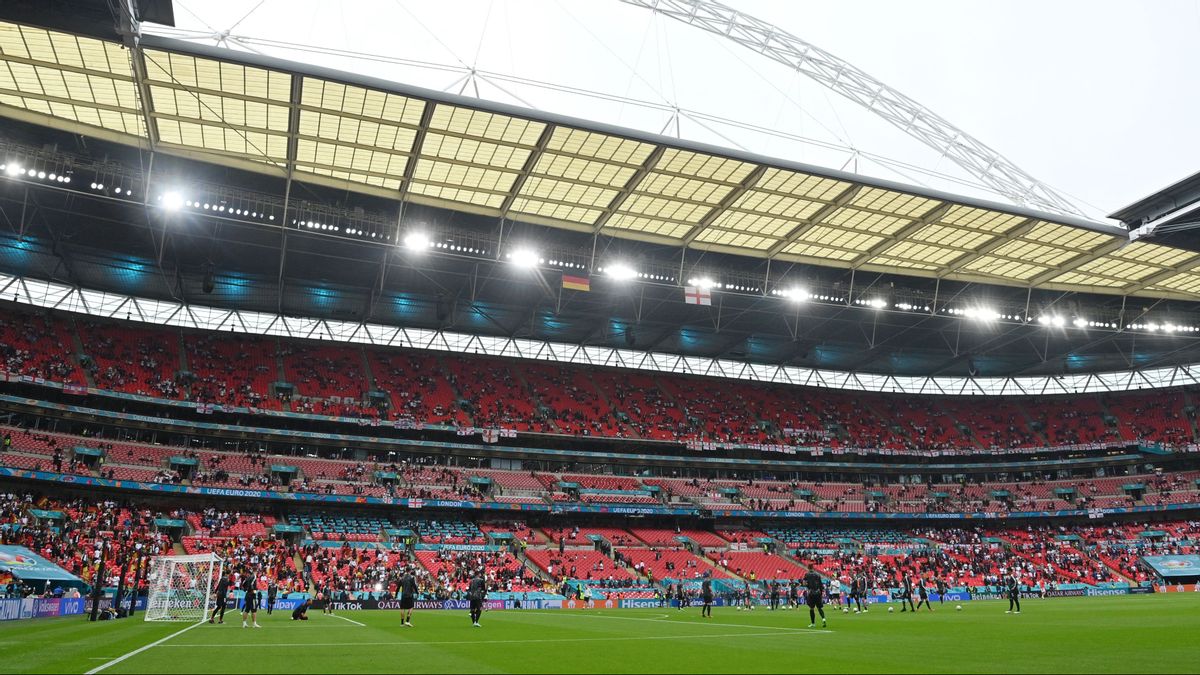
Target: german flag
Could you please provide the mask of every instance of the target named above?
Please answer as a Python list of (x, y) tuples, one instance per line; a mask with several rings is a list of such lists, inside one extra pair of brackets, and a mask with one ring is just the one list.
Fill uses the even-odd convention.
[(562, 279), (562, 287), (566, 289), (589, 292), (590, 290), (590, 278), (563, 274)]

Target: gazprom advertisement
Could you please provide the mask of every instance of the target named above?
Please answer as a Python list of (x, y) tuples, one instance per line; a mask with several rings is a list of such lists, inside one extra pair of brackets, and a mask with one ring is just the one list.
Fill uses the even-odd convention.
[(1154, 569), (1156, 573), (1165, 578), (1180, 577), (1200, 577), (1200, 555), (1159, 555), (1157, 556), (1143, 556), (1143, 560)]

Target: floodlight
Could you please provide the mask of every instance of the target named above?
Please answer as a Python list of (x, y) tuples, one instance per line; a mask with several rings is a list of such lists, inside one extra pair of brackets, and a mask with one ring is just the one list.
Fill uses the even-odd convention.
[(539, 261), (539, 256), (537, 252), (530, 249), (523, 248), (514, 250), (510, 254), (510, 258), (513, 263), (522, 267), (535, 267)]
[(811, 296), (806, 289), (797, 287), (783, 291), (783, 295), (794, 302), (802, 302), (811, 298)]
[(163, 208), (172, 211), (179, 210), (182, 206), (184, 201), (182, 197), (178, 192), (171, 191), (164, 194), (161, 199)]
[(626, 264), (622, 263), (616, 263), (605, 268), (605, 273), (609, 276), (617, 280), (623, 281), (635, 278), (639, 275), (633, 268)]

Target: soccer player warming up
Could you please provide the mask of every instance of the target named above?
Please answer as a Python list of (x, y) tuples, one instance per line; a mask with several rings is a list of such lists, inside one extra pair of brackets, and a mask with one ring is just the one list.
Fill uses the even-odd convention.
[(406, 568), (405, 572), (400, 581), (399, 585), (401, 593), (401, 597), (400, 604), (403, 626), (412, 627), (412, 612), (415, 605), (415, 601), (418, 590), (416, 580), (410, 568)]
[(477, 571), (476, 575), (471, 580), (468, 588), (469, 610), (473, 627), (481, 627), (479, 623), (483, 608), (483, 604), (487, 591), (485, 582), (482, 576), (482, 572)]
[(1020, 599), (1020, 593), (1019, 582), (1015, 575), (1011, 575), (1005, 578), (1010, 608), (1005, 614), (1021, 614)]
[(867, 580), (865, 574), (860, 573), (852, 579), (852, 593), (856, 606), (855, 613), (866, 613), (867, 609), (864, 603), (867, 593)]
[(808, 606), (810, 614), (810, 623), (809, 628), (814, 628), (816, 615), (818, 611), (822, 619), (822, 628), (826, 627), (827, 623), (824, 611), (823, 586), (821, 577), (814, 571), (810, 571), (804, 576), (804, 581), (806, 589), (806, 602)]
[(214, 619), (218, 619), (219, 612), (219, 619), (215, 622), (222, 624), (227, 605), (230, 583), (230, 577), (223, 576), (218, 582), (215, 592), (215, 605), (210, 616), (208, 623), (214, 623)]
[(913, 583), (911, 577), (905, 577), (902, 582), (901, 600), (902, 602), (902, 612), (907, 612), (910, 606), (915, 613), (916, 608), (913, 603)]
[(701, 616), (711, 618), (713, 599), (712, 583), (710, 578), (706, 577), (702, 583), (701, 589), (702, 601), (703, 602)]
[(310, 602), (308, 599), (304, 599), (293, 611), (291, 616), (292, 620), (298, 620), (307, 621), (308, 619), (307, 612), (310, 606)]
[(256, 618), (258, 601), (258, 594), (256, 586), (256, 575), (253, 570), (247, 569), (243, 572), (241, 583), (241, 589), (243, 592), (243, 602), (242, 615), (243, 619), (242, 628), (248, 627), (247, 620), (248, 616), (252, 622), (255, 629), (261, 627), (257, 622)]
[(925, 580), (922, 578), (918, 580), (918, 586), (919, 600), (914, 610), (915, 611), (921, 607), (923, 603), (929, 611), (934, 611), (928, 595), (928, 591)]

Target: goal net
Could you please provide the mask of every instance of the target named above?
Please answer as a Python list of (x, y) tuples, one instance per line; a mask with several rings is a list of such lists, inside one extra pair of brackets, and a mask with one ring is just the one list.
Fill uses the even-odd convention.
[(218, 555), (208, 554), (156, 557), (151, 560), (147, 578), (149, 589), (145, 621), (190, 622), (200, 622), (206, 620), (208, 611), (216, 604), (212, 594), (223, 572), (223, 561)]

